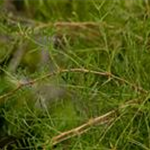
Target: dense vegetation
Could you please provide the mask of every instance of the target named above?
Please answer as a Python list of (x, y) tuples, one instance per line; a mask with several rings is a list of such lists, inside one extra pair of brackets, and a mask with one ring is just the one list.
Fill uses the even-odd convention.
[(150, 85), (150, 41), (150, 36), (149, 32), (150, 22), (150, 6), (148, 0), (96, 0), (76, 0), (33, 0), (15, 1), (15, 2), (4, 0), (0, 2), (1, 7), (0, 12), (0, 148), (5, 149), (33, 149), (82, 150), (150, 150), (150, 97), (149, 93)]

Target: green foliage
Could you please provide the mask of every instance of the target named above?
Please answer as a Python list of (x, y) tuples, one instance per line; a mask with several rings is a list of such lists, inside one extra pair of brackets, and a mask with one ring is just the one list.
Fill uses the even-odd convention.
[[(3, 96), (11, 91), (15, 91), (11, 94), (3, 98), (0, 97), (0, 133), (0, 147), (11, 149), (20, 149), (24, 148), (29, 149), (51, 149), (51, 141), (53, 137), (63, 132), (81, 125), (90, 119), (103, 115), (112, 110), (116, 110), (116, 115), (114, 120), (108, 123), (91, 126), (89, 130), (83, 134), (76, 136), (57, 144), (54, 148), (60, 150), (64, 149), (81, 150), (79, 149), (94, 150), (146, 150), (150, 149), (150, 116), (149, 112), (150, 106), (149, 99), (150, 77), (149, 65), (150, 57), (149, 52), (150, 48), (149, 44), (149, 32), (150, 18), (149, 13), (150, 7), (146, 1), (140, 0), (127, 1), (114, 0), (110, 1), (104, 0), (99, 1), (77, 0), (61, 0), (57, 1), (51, 0), (46, 1), (42, 0), (25, 0), (24, 6), (25, 8), (23, 16), (15, 16), (6, 12), (1, 11), (0, 16), (0, 90), (0, 95)], [(88, 22), (97, 23), (98, 25), (90, 28), (80, 25), (73, 27), (68, 27), (63, 30), (57, 29), (53, 22), (71, 22)], [(50, 62), (42, 63), (42, 51), (46, 51), (50, 57)], [(68, 71), (56, 74), (43, 79), (43, 75), (62, 70), (67, 69)], [(20, 82), (24, 83), (39, 78), (34, 83), (23, 86), (15, 90)], [(89, 72), (82, 71), (78, 72), (69, 71), (70, 68), (87, 68)], [(41, 85), (52, 85), (51, 89), (40, 91)], [(45, 97), (47, 107), (41, 107), (38, 101), (42, 101)], [(113, 75), (100, 75), (91, 72), (94, 70), (100, 73), (110, 73)], [(18, 49), (23, 52), (22, 56), (17, 56)], [(14, 70), (11, 69), (15, 64), (17, 60), (18, 64)], [(4, 137), (9, 139), (5, 145)], [(16, 61), (11, 61), (14, 57)]]

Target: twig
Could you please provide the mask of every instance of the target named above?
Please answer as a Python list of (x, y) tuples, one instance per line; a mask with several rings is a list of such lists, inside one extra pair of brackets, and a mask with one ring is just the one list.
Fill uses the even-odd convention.
[(112, 121), (112, 117), (114, 119), (116, 115), (116, 111), (112, 110), (114, 111), (111, 111), (103, 115), (89, 120), (87, 123), (83, 124), (80, 126), (70, 130), (62, 133), (59, 135), (52, 138), (52, 144), (53, 146), (59, 143), (75, 136), (80, 135), (88, 131), (92, 126), (106, 123)]
[(105, 76), (109, 78), (110, 78), (110, 77), (122, 82), (127, 84), (137, 90), (142, 93), (148, 93), (148, 91), (147, 91), (141, 87), (135, 85), (124, 79), (114, 75), (108, 72), (101, 72), (87, 69), (83, 68), (72, 68), (70, 69), (60, 69), (57, 71), (50, 73), (47, 74), (39, 78), (37, 78), (33, 80), (25, 82), (19, 82), (17, 86), (14, 90), (10, 91), (9, 92), (5, 94), (0, 96), (0, 100), (5, 98), (8, 97), (16, 92), (23, 87), (26, 86), (34, 84), (37, 82), (46, 78), (48, 78), (52, 76), (64, 73), (75, 72), (86, 73), (90, 73), (101, 76)]
[(68, 131), (63, 132), (58, 135), (53, 137), (51, 141), (46, 141), (46, 142), (45, 146), (46, 145), (52, 144), (50, 145), (54, 146), (64, 141), (73, 137), (78, 136), (86, 132), (91, 129), (92, 126), (106, 124), (104, 123), (109, 123), (113, 121), (118, 115), (117, 115), (120, 110), (121, 109), (131, 106), (136, 105), (134, 104), (139, 104), (139, 99), (135, 99), (133, 100), (128, 101), (123, 105), (121, 105), (118, 109), (110, 111), (109, 112), (105, 114), (89, 120), (85, 123), (80, 126), (79, 126)]
[(14, 90), (10, 91), (9, 92), (5, 94), (0, 96), (0, 100), (5, 98), (8, 97), (16, 92), (23, 87), (26, 86), (35, 84), (37, 82), (46, 78), (48, 78), (55, 75), (63, 73), (72, 72), (79, 72), (86, 73), (90, 73), (90, 72), (95, 74), (105, 76), (109, 76), (109, 73), (105, 72), (107, 73), (101, 72), (93, 71), (85, 69), (75, 68), (71, 69), (62, 69), (61, 71), (61, 69), (57, 71), (47, 74), (39, 78), (36, 78), (36, 79), (25, 82), (19, 82), (17, 86)]
[(20, 89), (21, 89), (22, 86), (20, 85), (18, 85), (14, 90), (10, 91), (9, 92), (5, 94), (0, 96), (0, 100), (10, 96), (12, 95)]

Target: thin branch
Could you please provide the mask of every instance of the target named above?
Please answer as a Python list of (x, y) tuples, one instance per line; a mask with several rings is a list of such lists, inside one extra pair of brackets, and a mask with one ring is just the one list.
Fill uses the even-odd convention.
[(91, 119), (87, 122), (86, 123), (81, 125), (81, 126), (75, 128), (68, 131), (64, 132), (59, 135), (52, 138), (52, 144), (53, 146), (61, 142), (71, 138), (75, 136), (81, 135), (82, 134), (88, 131), (93, 126), (98, 125), (102, 124), (101, 125), (109, 122), (112, 121), (112, 117), (114, 119), (116, 115), (116, 111), (112, 110), (114, 111), (111, 111), (101, 116)]
[(17, 86), (14, 90), (10, 91), (7, 93), (0, 96), (0, 100), (3, 99), (4, 99), (12, 95), (18, 91), (20, 88), (21, 90), (22, 85), (21, 87), (21, 84)]
[(85, 73), (89, 73), (101, 76), (105, 76), (109, 78), (110, 78), (110, 77), (122, 82), (127, 84), (132, 87), (138, 91), (142, 93), (148, 93), (148, 91), (147, 91), (141, 87), (134, 85), (136, 84), (131, 83), (123, 78), (121, 78), (112, 74), (108, 72), (101, 72), (87, 69), (83, 68), (73, 68), (69, 69), (60, 69), (57, 71), (50, 73), (49, 73), (45, 75), (30, 81), (24, 82), (19, 82), (17, 86), (14, 90), (10, 91), (9, 92), (5, 94), (0, 96), (0, 100), (5, 98), (8, 97), (16, 92), (20, 89), (25, 86), (32, 85), (39, 81), (53, 76), (64, 73), (74, 72)]
[(46, 144), (44, 145), (49, 145), (51, 142), (52, 146), (54, 146), (64, 141), (73, 137), (78, 136), (86, 132), (91, 129), (92, 126), (100, 125), (112, 122), (114, 120), (115, 120), (118, 115), (118, 111), (119, 113), (120, 109), (123, 109), (127, 107), (136, 105), (140, 103), (139, 99), (132, 99), (134, 100), (127, 101), (125, 104), (121, 105), (120, 106), (118, 109), (110, 111), (109, 112), (105, 114), (89, 120), (85, 123), (80, 126), (79, 126), (68, 131), (63, 132), (58, 135), (53, 137), (51, 141), (46, 141)]
[(39, 81), (53, 76), (56, 75), (63, 73), (72, 72), (76, 72), (87, 73), (91, 73), (104, 76), (109, 76), (109, 73), (105, 72), (107, 73), (101, 72), (93, 71), (85, 69), (75, 68), (71, 69), (62, 69), (61, 71), (61, 69), (57, 71), (50, 73), (49, 73), (45, 75), (40, 77), (41, 78), (36, 78), (36, 79), (25, 82), (18, 82), (18, 83), (17, 87), (13, 90), (8, 92), (8, 93), (5, 94), (0, 96), (0, 100), (5, 98), (8, 97), (16, 92), (20, 89), (25, 86), (32, 85)]

